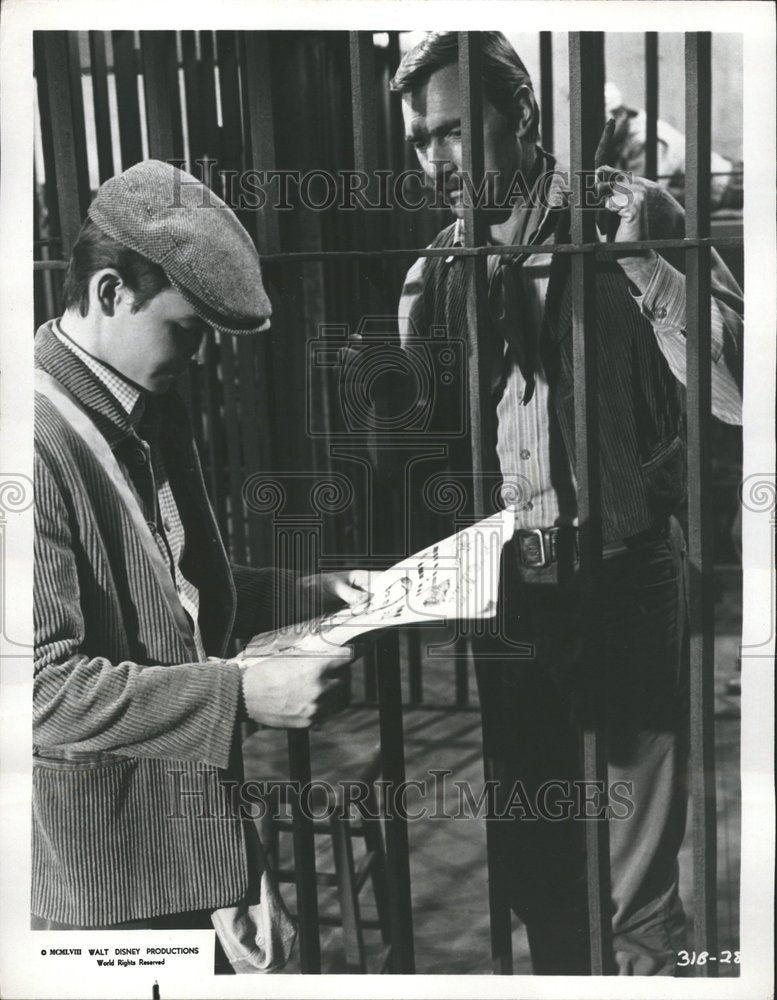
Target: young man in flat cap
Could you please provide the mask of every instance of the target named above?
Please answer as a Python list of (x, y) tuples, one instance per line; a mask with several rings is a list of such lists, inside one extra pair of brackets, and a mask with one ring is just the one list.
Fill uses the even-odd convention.
[[(99, 189), (72, 253), (64, 289), (65, 313), (38, 330), (35, 343), (35, 640), (32, 901), (33, 927), (209, 927), (211, 911), (256, 899), (261, 872), (252, 858), (252, 824), (243, 822), (230, 801), (230, 785), (241, 779), (240, 721), (247, 718), (275, 727), (305, 727), (318, 715), (327, 692), (339, 682), (332, 672), (351, 659), (348, 648), (334, 648), (324, 657), (224, 659), (228, 641), (271, 628), (280, 586), (292, 601), (295, 581), (269, 570), (229, 565), (209, 501), (186, 412), (173, 386), (211, 329), (244, 337), (268, 328), (270, 312), (255, 246), (230, 209), (194, 178), (165, 163), (146, 160), (107, 182)], [(306, 591), (317, 588), (325, 600), (363, 598), (356, 573), (306, 578)]]
[[(587, 974), (590, 970), (584, 830), (586, 807), (580, 800), (579, 733), (588, 717), (578, 552), (570, 256), (543, 253), (543, 243), (569, 242), (569, 192), (553, 159), (538, 144), (539, 113), (530, 78), (515, 50), (499, 32), (483, 32), (482, 41), (484, 160), (494, 184), (478, 208), (488, 218), (490, 242), (501, 246), (536, 244), (536, 254), (488, 257), (491, 338), (486, 342), (496, 428), (495, 452), (484, 464), (499, 470), (508, 503), (517, 500), (515, 534), (504, 550), (500, 636), (475, 648), (485, 748), (498, 770), (501, 809), (506, 810), (518, 781), (532, 812), (519, 804), (497, 828), (506, 860), (505, 883), (512, 907), (526, 925), (535, 974)], [(685, 379), (685, 284), (683, 251), (647, 252), (596, 261), (596, 336), (598, 344), (603, 562), (601, 590), (609, 777), (611, 788), (629, 796), (610, 822), (614, 949), (607, 968), (625, 975), (672, 975), (684, 946), (684, 915), (678, 892), (677, 855), (684, 835), (687, 707), (682, 651), (682, 532), (672, 516), (686, 495), (681, 384)], [(406, 132), (423, 169), (458, 217), (431, 244), (439, 248), (461, 244), (464, 195), (457, 34), (432, 32), (404, 56), (391, 86), (402, 95)], [(468, 333), (463, 257), (419, 259), (408, 274), (399, 313), (403, 340), (444, 326), (452, 338), (466, 340)], [(712, 402), (716, 417), (730, 423), (741, 423), (742, 294), (714, 249), (711, 274)], [(676, 202), (656, 185), (634, 177), (626, 199), (608, 198), (620, 242), (684, 236), (683, 214)], [(469, 454), (452, 454), (451, 475), (467, 471)]]

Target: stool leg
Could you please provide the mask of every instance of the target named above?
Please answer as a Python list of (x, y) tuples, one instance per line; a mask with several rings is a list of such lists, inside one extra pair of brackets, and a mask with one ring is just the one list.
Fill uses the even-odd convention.
[(391, 938), (388, 914), (388, 888), (386, 870), (385, 850), (377, 808), (377, 802), (374, 786), (371, 786), (367, 797), (364, 803), (358, 803), (366, 849), (372, 854), (370, 873), (378, 919), (380, 923), (382, 939), (385, 946), (390, 944)]
[(347, 968), (349, 972), (366, 973), (366, 965), (357, 889), (354, 876), (354, 865), (351, 833), (348, 819), (342, 819), (333, 814), (330, 819), (337, 886), (341, 910)]

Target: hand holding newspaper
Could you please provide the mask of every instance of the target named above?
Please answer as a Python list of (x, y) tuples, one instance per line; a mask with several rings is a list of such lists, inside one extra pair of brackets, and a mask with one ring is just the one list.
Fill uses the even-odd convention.
[(488, 619), (496, 614), (502, 548), (513, 534), (514, 509), (508, 508), (430, 546), (387, 569), (372, 581), (372, 593), (366, 602), (287, 628), (255, 636), (246, 647), (244, 655), (257, 656), (281, 653), (307, 655), (327, 652), (334, 646), (347, 644), (365, 633), (387, 627), (461, 619)]

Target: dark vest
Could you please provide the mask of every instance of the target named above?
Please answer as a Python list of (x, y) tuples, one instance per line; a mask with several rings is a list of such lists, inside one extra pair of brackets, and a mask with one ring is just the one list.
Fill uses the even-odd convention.
[[(628, 289), (626, 279), (616, 262), (597, 254), (595, 270), (596, 332), (598, 352), (598, 383), (602, 524), (604, 541), (613, 541), (634, 535), (681, 506), (687, 489), (681, 389), (657, 344), (652, 326), (641, 314)], [(571, 262), (568, 254), (553, 256), (540, 339), (540, 350), (567, 454), (574, 469), (575, 453)], [(425, 262), (423, 288), (412, 317), (415, 331), (422, 337), (430, 336), (430, 327), (444, 325), (449, 337), (467, 340), (465, 259), (434, 257)], [(462, 384), (452, 386), (441, 410), (446, 408), (453, 427), (467, 416), (453, 410), (467, 404), (465, 388), (468, 375), (461, 373)], [(454, 470), (468, 468), (471, 461), (467, 437), (449, 442), (449, 467)], [(440, 247), (453, 245), (453, 225), (441, 232), (432, 245)], [(488, 455), (485, 465), (496, 468), (495, 455)], [(441, 417), (436, 431), (442, 431), (445, 418)]]

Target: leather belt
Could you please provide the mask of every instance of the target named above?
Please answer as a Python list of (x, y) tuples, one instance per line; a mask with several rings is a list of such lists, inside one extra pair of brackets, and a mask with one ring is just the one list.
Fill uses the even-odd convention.
[[(513, 547), (519, 564), (528, 568), (546, 568), (558, 561), (579, 562), (579, 532), (576, 526), (555, 526), (549, 528), (517, 529), (513, 536)], [(602, 558), (607, 559), (623, 554), (644, 543), (661, 538), (667, 537), (669, 530), (668, 522), (660, 521), (652, 525), (644, 531), (623, 540), (605, 544), (602, 550)]]
[(525, 529), (516, 530), (513, 537), (514, 548), (519, 564), (529, 568), (545, 568), (558, 560), (562, 553), (568, 561), (575, 561), (579, 558), (578, 537), (577, 527), (560, 527)]

